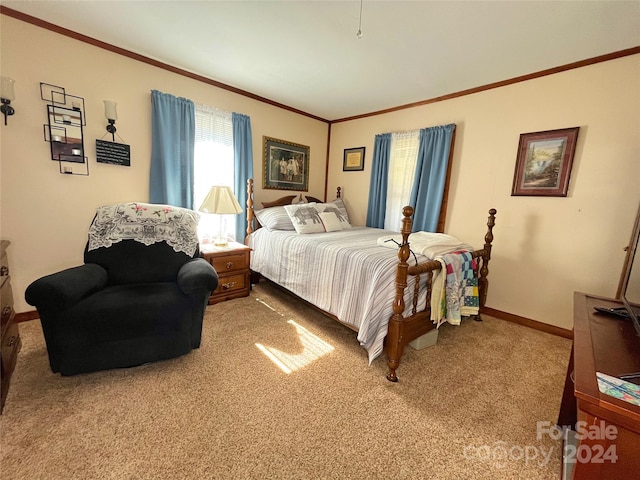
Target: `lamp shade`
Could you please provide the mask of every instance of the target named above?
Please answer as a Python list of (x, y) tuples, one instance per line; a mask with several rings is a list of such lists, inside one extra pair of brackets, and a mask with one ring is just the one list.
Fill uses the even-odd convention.
[(118, 117), (117, 114), (117, 110), (116, 108), (117, 104), (115, 101), (103, 100), (105, 108), (105, 118), (116, 121)]
[(199, 209), (201, 211), (206, 213), (223, 214), (237, 214), (242, 213), (242, 209), (230, 187), (226, 186), (212, 186), (205, 199)]
[(15, 80), (8, 77), (2, 76), (0, 79), (0, 96), (2, 99), (11, 101), (15, 99), (15, 95), (14, 88)]

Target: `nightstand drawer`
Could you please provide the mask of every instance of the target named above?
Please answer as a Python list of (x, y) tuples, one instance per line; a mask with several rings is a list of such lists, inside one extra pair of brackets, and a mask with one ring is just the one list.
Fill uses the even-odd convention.
[(241, 290), (246, 289), (248, 285), (247, 281), (249, 276), (245, 273), (235, 274), (237, 275), (223, 276), (219, 277), (219, 285), (213, 293), (214, 296), (218, 294), (235, 292)]
[(220, 276), (218, 286), (209, 298), (208, 304), (210, 305), (236, 298), (245, 297), (249, 295), (250, 287), (250, 276), (247, 270), (240, 273)]
[(228, 272), (232, 272), (241, 270), (245, 270), (249, 268), (248, 261), (249, 257), (245, 252), (237, 254), (229, 254), (222, 257), (215, 257), (208, 259), (220, 276)]

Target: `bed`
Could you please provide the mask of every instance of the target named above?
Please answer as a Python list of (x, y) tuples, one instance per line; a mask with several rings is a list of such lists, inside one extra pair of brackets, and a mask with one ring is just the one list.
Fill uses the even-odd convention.
[[(335, 201), (325, 203), (315, 197), (290, 195), (271, 202), (262, 202), (262, 209), (254, 209), (253, 179), (247, 181), (247, 235), (245, 243), (252, 248), (251, 266), (253, 282), (263, 277), (287, 290), (357, 332), (357, 339), (367, 352), (370, 363), (386, 350), (389, 381), (398, 382), (397, 372), (405, 345), (435, 329), (441, 322), (435, 321), (432, 314), (438, 303), (433, 295), (436, 285), (442, 285), (436, 296), (443, 298), (446, 264), (443, 260), (447, 255), (432, 257), (433, 250), (413, 251), (409, 242), (412, 229), (413, 207), (403, 207), (401, 233), (350, 225), (339, 187)], [(476, 285), (477, 305), (475, 317), (480, 320), (480, 310), (485, 304), (488, 286), (488, 265), (491, 255), (496, 209), (490, 209), (483, 248), (475, 250), (463, 244), (458, 248), (473, 264), (473, 279), (468, 281)], [(321, 222), (312, 221), (307, 213), (320, 210)], [(296, 222), (297, 218), (307, 220), (303, 227)], [(336, 226), (334, 216), (342, 223)]]

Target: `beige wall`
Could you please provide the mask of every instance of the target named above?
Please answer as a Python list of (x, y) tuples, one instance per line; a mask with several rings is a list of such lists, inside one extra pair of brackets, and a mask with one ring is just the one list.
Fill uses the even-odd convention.
[[(365, 223), (374, 134), (454, 123), (457, 127), (446, 231), (478, 246), (482, 246), (488, 209), (494, 207), (498, 210), (487, 305), (499, 310), (565, 328), (572, 327), (572, 292), (577, 291), (614, 296), (640, 197), (640, 55), (627, 57), (459, 98), (382, 115), (332, 125), (328, 181), (330, 193), (343, 184), (345, 200), (355, 223)], [(510, 196), (519, 134), (577, 126), (580, 130), (567, 198), (535, 197), (514, 197)], [(366, 146), (365, 170), (361, 172), (342, 172), (343, 149)]]
[[(332, 126), (328, 186), (329, 199), (341, 185), (353, 223), (365, 224), (374, 134), (452, 123), (457, 126), (447, 231), (479, 246), (483, 239), (488, 208), (498, 208), (488, 302), (489, 307), (565, 328), (572, 326), (572, 294), (574, 290), (614, 296), (640, 195), (640, 56), (636, 55), (464, 97)], [(156, 89), (202, 103), (250, 115), (254, 139), (254, 164), (258, 199), (271, 200), (287, 192), (261, 189), (263, 134), (311, 146), (310, 195), (323, 197), (328, 126), (320, 122), (161, 70), (24, 23), (1, 15), (1, 74), (16, 78), (16, 113), (1, 130), (1, 237), (13, 241), (9, 251), (17, 312), (32, 309), (23, 300), (23, 291), (34, 278), (81, 263), (88, 224), (97, 205), (116, 201), (147, 200), (150, 147), (150, 89)], [(581, 127), (568, 198), (510, 197), (519, 134), (575, 126)], [(92, 173), (88, 178), (60, 175), (41, 134), (47, 111), (38, 91), (40, 81), (65, 86), (70, 93), (85, 97), (88, 123), (84, 136)], [(95, 140), (104, 136), (103, 99), (118, 101), (118, 132), (133, 151), (131, 168), (95, 163)], [(343, 149), (366, 146), (365, 171), (342, 172)]]
[[(148, 201), (151, 139), (151, 114), (150, 91), (154, 89), (191, 99), (196, 102), (249, 115), (252, 123), (254, 163), (258, 200), (276, 199), (288, 192), (269, 190), (262, 193), (262, 135), (310, 146), (310, 195), (322, 196), (324, 191), (328, 125), (322, 122), (156, 68), (28, 24), (0, 14), (1, 40), (0, 73), (16, 80), (15, 116), (9, 118), (8, 125), (0, 127), (1, 180), (0, 235), (13, 243), (8, 249), (16, 309), (20, 312), (34, 309), (24, 301), (24, 291), (30, 282), (43, 275), (81, 264), (88, 226), (98, 205), (121, 201)], [(58, 163), (50, 160), (49, 144), (43, 141), (43, 125), (46, 121), (46, 103), (40, 99), (40, 82), (63, 86), (71, 94), (84, 97), (86, 108), (85, 148), (89, 159), (90, 177), (60, 175)], [(105, 136), (104, 99), (117, 101), (118, 105), (118, 133), (131, 147), (131, 167), (98, 164), (95, 159), (95, 140)]]

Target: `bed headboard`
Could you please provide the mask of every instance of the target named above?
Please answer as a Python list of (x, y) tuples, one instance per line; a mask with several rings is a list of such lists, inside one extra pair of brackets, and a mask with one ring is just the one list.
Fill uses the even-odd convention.
[(286, 196), (270, 202), (261, 202), (263, 207), (263, 208), (267, 208), (277, 206), (289, 205), (293, 203), (293, 199), (295, 199), (297, 195), (292, 195), (290, 196)]
[[(253, 187), (253, 179), (249, 178), (247, 181), (247, 225), (246, 234), (249, 235), (254, 231), (261, 227), (254, 213), (254, 200), (253, 196), (254, 192)], [(273, 201), (265, 202), (261, 202), (262, 208), (266, 208), (278, 206), (283, 206), (292, 204), (298, 195), (287, 195)], [(312, 196), (306, 195), (305, 196), (307, 203), (315, 202), (318, 203), (324, 203), (324, 201)], [(341, 187), (337, 187), (336, 198), (341, 198)], [(304, 202), (301, 194), (299, 195), (300, 203)]]

